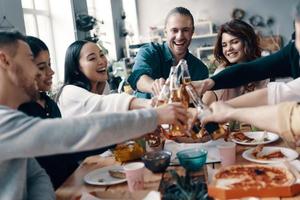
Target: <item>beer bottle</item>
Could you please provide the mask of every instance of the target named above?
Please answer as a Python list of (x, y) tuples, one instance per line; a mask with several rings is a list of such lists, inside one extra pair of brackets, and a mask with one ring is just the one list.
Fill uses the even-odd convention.
[(167, 79), (165, 83), (162, 88), (162, 89), (159, 94), (157, 98), (157, 101), (155, 107), (157, 107), (161, 105), (167, 104), (169, 99), (170, 94), (169, 85), (169, 79)]
[[(196, 108), (198, 113), (198, 118), (200, 121), (202, 117), (211, 113), (211, 112), (207, 105), (205, 105), (202, 101), (200, 97), (197, 93), (194, 87), (190, 84), (186, 86), (186, 89), (189, 95), (192, 102)], [(225, 129), (217, 123), (213, 122), (208, 122), (204, 127), (204, 128), (211, 136), (213, 140), (223, 137), (227, 137), (227, 133)]]
[[(182, 102), (180, 97), (181, 95), (180, 85), (178, 81), (178, 67), (173, 67), (175, 66), (171, 67), (170, 75), (169, 80), (170, 78), (170, 94), (169, 103), (178, 102)], [(171, 135), (174, 136), (184, 136), (185, 134), (185, 130), (183, 130), (177, 125), (171, 124), (169, 130)]]
[(188, 66), (186, 60), (182, 59), (181, 58), (178, 65), (180, 66), (181, 74), (180, 72), (181, 83), (180, 87), (181, 93), (180, 92), (181, 97), (180, 97), (184, 106), (187, 108), (189, 107), (190, 99), (185, 87), (187, 85), (191, 84), (191, 78), (190, 74), (188, 70)]

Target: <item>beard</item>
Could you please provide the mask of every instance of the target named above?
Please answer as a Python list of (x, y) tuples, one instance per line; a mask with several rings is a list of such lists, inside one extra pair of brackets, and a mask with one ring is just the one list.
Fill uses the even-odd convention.
[(36, 79), (38, 77), (30, 78), (24, 73), (24, 71), (21, 66), (18, 66), (16, 72), (16, 78), (17, 86), (21, 89), (25, 96), (27, 96), (27, 97), (29, 101), (34, 101), (38, 100), (39, 96), (39, 92)]

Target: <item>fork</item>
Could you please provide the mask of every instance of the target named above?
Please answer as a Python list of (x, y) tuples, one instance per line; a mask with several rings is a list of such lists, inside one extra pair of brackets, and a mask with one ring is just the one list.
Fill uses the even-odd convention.
[(263, 142), (268, 140), (268, 134), (266, 130), (265, 129), (262, 136), (262, 140)]

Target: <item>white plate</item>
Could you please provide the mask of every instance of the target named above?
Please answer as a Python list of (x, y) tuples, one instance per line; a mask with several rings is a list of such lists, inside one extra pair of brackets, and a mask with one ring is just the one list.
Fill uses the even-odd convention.
[[(114, 165), (112, 166), (105, 167), (98, 169), (97, 169), (85, 175), (84, 180), (86, 183), (94, 185), (112, 185), (121, 183), (126, 182), (126, 179), (121, 179), (110, 176), (108, 170), (123, 170), (123, 168), (122, 166)], [(99, 181), (100, 180), (102, 181)]]
[(245, 145), (252, 145), (267, 144), (275, 141), (279, 139), (279, 136), (277, 134), (270, 132), (266, 132), (268, 141), (264, 141), (262, 140), (264, 136), (264, 131), (257, 131), (253, 132), (243, 132), (247, 137), (252, 138), (255, 140), (252, 142), (242, 142), (237, 140), (232, 137), (232, 141), (238, 144)]
[(285, 158), (278, 158), (267, 160), (256, 159), (252, 154), (252, 151), (256, 148), (251, 148), (243, 152), (242, 157), (252, 162), (269, 164), (272, 163), (276, 163), (281, 162), (285, 160), (291, 161), (296, 159), (297, 158), (299, 154), (295, 151), (291, 149), (282, 147), (264, 147), (261, 153), (262, 155), (276, 151), (280, 150), (285, 156)]

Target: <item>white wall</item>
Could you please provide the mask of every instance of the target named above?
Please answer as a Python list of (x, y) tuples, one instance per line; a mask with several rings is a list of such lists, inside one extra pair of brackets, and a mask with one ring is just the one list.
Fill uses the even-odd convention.
[(207, 18), (216, 24), (219, 25), (231, 19), (230, 15), (234, 8), (240, 8), (246, 11), (245, 19), (249, 19), (250, 16), (258, 14), (265, 18), (273, 17), (275, 21), (273, 28), (273, 33), (282, 35), (285, 43), (290, 39), (291, 34), (293, 31), (293, 27), (292, 8), (298, 0), (137, 0), (137, 7), (139, 23), (139, 29), (141, 37), (148, 37), (149, 27), (150, 26), (164, 25), (164, 19), (169, 10), (175, 7), (180, 6), (188, 8), (194, 16), (195, 20), (203, 18)]

